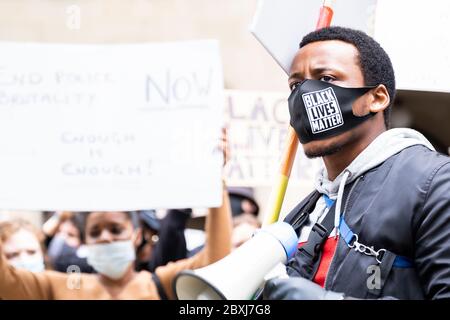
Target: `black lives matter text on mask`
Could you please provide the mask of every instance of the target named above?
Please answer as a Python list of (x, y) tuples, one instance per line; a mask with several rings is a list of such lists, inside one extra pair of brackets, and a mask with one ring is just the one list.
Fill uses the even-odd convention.
[(302, 95), (302, 97), (307, 113), (311, 127), (312, 133), (318, 133), (332, 129), (343, 125), (343, 119), (337, 98), (332, 88), (327, 88), (322, 90), (306, 93)]

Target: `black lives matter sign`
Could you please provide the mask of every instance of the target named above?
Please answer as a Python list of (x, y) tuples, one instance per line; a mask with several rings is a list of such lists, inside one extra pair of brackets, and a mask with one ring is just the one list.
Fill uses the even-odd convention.
[(311, 127), (312, 133), (318, 133), (332, 129), (340, 126), (344, 124), (338, 101), (332, 88), (327, 88), (322, 90), (306, 93), (302, 95), (303, 100), (308, 116)]

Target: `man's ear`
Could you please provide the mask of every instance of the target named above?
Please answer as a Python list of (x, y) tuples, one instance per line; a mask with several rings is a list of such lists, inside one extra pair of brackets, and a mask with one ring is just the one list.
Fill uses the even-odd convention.
[(371, 90), (370, 89), (369, 97), (369, 104), (368, 104), (370, 112), (376, 113), (384, 110), (389, 106), (390, 102), (390, 97), (386, 87), (382, 83), (375, 88)]

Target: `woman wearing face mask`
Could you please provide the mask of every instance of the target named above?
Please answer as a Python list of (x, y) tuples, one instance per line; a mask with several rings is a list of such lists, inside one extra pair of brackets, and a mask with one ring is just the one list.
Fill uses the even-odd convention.
[(3, 242), (3, 251), (6, 258), (10, 265), (18, 269), (28, 270), (34, 272), (41, 272), (45, 270), (43, 247), (43, 234), (29, 222), (21, 219), (9, 221), (0, 223), (0, 243)]
[(223, 194), (223, 205), (219, 208), (210, 208), (206, 225), (207, 242), (204, 249), (193, 257), (168, 264), (157, 268), (153, 274), (147, 271), (136, 272), (134, 268), (135, 258), (135, 250), (140, 238), (139, 231), (133, 224), (134, 217), (132, 213), (124, 212), (92, 212), (86, 214), (85, 231), (85, 238), (88, 249), (88, 262), (99, 274), (84, 274), (76, 272), (76, 266), (67, 274), (50, 271), (38, 273), (17, 269), (10, 265), (4, 255), (5, 249), (0, 240), (0, 299), (146, 299), (175, 298), (172, 289), (172, 281), (178, 272), (185, 269), (196, 269), (212, 263), (222, 258), (231, 251), (231, 211), (225, 187)]
[(84, 236), (84, 214), (65, 211), (57, 211), (42, 225), (42, 230), (45, 235), (45, 243), (47, 247), (47, 253), (48, 259), (54, 271), (66, 272), (71, 270), (73, 265), (77, 265), (82, 273), (94, 273), (93, 268), (87, 263), (85, 246), (81, 243)]

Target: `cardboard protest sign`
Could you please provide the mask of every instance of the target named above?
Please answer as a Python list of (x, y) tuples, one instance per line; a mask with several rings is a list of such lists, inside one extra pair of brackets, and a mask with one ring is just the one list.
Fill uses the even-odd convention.
[(214, 41), (189, 42), (152, 44), (98, 45), (9, 43), (0, 43), (0, 209), (51, 210), (125, 210), (203, 206), (207, 207), (221, 205), (221, 173), (222, 155), (218, 147), (223, 109), (223, 79), (218, 44)]

